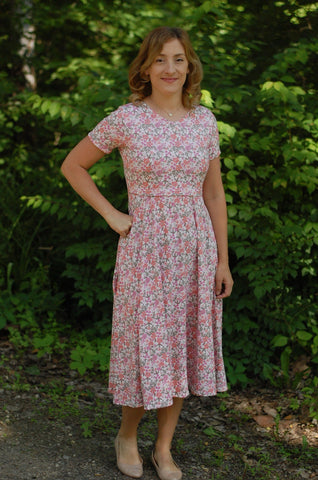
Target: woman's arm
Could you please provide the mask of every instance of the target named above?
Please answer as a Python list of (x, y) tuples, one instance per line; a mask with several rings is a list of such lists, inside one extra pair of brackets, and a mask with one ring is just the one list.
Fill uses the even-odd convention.
[(219, 157), (210, 161), (209, 169), (203, 185), (203, 198), (210, 215), (216, 239), (218, 252), (218, 264), (216, 274), (216, 298), (223, 298), (228, 297), (231, 293), (233, 285), (233, 280), (230, 271), (228, 261), (228, 247), (227, 224), (227, 214), (225, 196), (221, 175), (220, 164), (220, 160)]
[(104, 156), (103, 152), (93, 144), (89, 137), (84, 137), (71, 151), (65, 159), (61, 167), (61, 171), (76, 192), (103, 217), (112, 229), (122, 236), (127, 236), (133, 221), (130, 216), (121, 212), (114, 208), (111, 204), (101, 193), (89, 174), (88, 169)]

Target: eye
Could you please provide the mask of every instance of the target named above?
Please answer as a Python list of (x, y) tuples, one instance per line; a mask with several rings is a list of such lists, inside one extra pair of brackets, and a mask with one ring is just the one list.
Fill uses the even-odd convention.
[(158, 58), (154, 61), (157, 63), (162, 63), (163, 61), (163, 59), (162, 58)]
[(178, 57), (177, 62), (180, 63), (184, 62), (184, 58), (179, 58)]

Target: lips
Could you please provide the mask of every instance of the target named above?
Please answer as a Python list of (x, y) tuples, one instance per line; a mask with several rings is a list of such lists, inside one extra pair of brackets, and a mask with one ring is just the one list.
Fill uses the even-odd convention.
[(161, 79), (167, 83), (175, 83), (173, 82), (177, 81), (177, 78), (168, 78), (164, 77)]

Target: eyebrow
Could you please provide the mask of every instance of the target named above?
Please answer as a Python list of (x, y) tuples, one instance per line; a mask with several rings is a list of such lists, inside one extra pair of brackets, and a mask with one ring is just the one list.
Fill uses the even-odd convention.
[[(179, 53), (172, 56), (175, 56), (173, 57), (181, 56), (185, 56), (185, 54), (183, 53)], [(161, 53), (159, 54), (157, 55), (159, 56), (168, 56), (165, 54)]]

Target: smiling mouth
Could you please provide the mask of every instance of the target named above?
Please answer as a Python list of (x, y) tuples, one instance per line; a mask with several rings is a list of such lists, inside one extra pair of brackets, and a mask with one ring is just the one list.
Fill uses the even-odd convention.
[(178, 79), (176, 78), (169, 78), (163, 77), (162, 80), (169, 83), (172, 83)]

